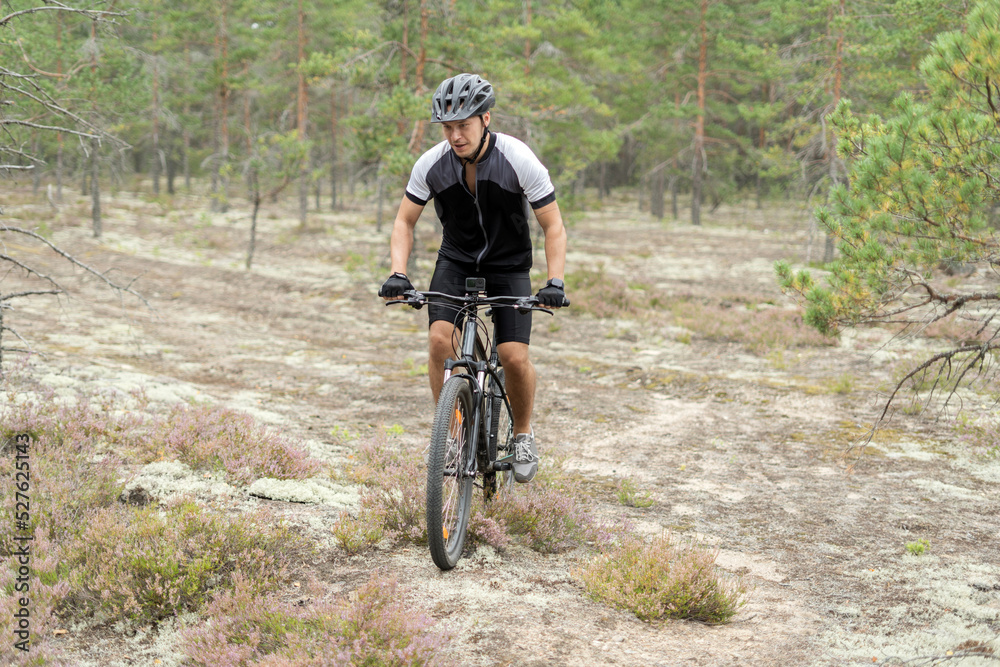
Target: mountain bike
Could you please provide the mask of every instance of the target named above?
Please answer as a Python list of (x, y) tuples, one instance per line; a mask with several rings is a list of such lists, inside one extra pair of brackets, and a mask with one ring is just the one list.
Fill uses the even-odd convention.
[[(458, 296), (437, 292), (406, 291), (400, 300), (388, 301), (386, 305), (405, 304), (418, 309), (430, 302), (448, 304), (460, 312), (453, 344), (456, 355), (445, 362), (444, 381), (435, 410), (427, 463), (426, 507), (428, 540), (433, 562), (443, 570), (453, 569), (461, 557), (466, 537), (474, 486), (481, 486), (485, 500), (489, 502), (498, 491), (513, 487), (514, 423), (495, 337), (495, 313), (498, 308), (508, 307), (522, 312), (537, 311), (553, 314), (552, 310), (539, 306), (536, 297), (485, 296), (486, 284), (484, 278), (466, 278), (466, 295)], [(487, 315), (493, 320), (492, 330), (488, 329), (484, 320)]]

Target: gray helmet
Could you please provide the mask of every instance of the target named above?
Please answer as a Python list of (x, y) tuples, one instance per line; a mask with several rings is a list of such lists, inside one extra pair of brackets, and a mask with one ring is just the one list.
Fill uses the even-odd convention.
[(456, 121), (484, 114), (495, 104), (495, 98), (491, 84), (476, 74), (463, 73), (445, 80), (441, 83), (432, 97), (431, 122), (436, 123)]

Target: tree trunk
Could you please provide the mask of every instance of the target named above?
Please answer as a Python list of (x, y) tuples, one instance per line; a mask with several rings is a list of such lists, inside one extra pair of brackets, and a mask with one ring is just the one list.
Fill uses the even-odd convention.
[(177, 166), (176, 157), (174, 153), (175, 142), (176, 140), (172, 133), (168, 133), (168, 139), (164, 162), (167, 190), (169, 195), (175, 195), (175, 181), (177, 173)]
[(93, 235), (96, 238), (100, 238), (102, 233), (102, 228), (99, 181), (99, 140), (94, 137), (91, 141), (90, 168), (90, 190), (92, 205), (92, 213)]
[[(243, 96), (243, 131), (245, 139), (245, 148), (247, 156), (253, 155), (254, 135), (251, 122), (252, 114), (252, 99), (249, 90), (245, 90)], [(250, 61), (244, 61), (242, 75), (245, 80), (249, 80)]]
[(665, 186), (664, 169), (661, 165), (650, 176), (650, 214), (658, 220), (664, 219), (665, 209)]
[(402, 0), (402, 47), (400, 50), (400, 59), (399, 86), (405, 89), (408, 71), (409, 39), (408, 4), (407, 0)]
[(675, 221), (679, 219), (679, 207), (678, 184), (678, 176), (674, 175), (669, 180), (669, 189), (671, 196), (672, 217)]
[[(407, 0), (402, 0), (401, 8), (402, 30), (402, 47), (400, 50), (400, 58), (399, 85), (401, 89), (405, 89), (407, 85), (409, 44), (409, 21), (408, 4)], [(407, 120), (403, 117), (399, 117), (397, 121), (397, 135), (402, 136), (406, 133)]]
[[(763, 188), (764, 186), (760, 168), (760, 164), (758, 164), (755, 176), (756, 202), (758, 211), (763, 209)], [(762, 121), (758, 131), (758, 148), (762, 157), (765, 153), (767, 144), (767, 136), (766, 129)], [(764, 103), (771, 103), (771, 87), (769, 83), (763, 84), (762, 99)]]
[[(41, 171), (40, 164), (35, 164), (32, 169), (33, 196), (37, 197), (40, 189), (41, 181)], [(32, 131), (32, 155), (37, 156), (39, 155), (39, 140), (37, 131)]]
[[(297, 113), (297, 132), (298, 140), (304, 144), (307, 140), (307, 88), (304, 69), (306, 38), (303, 0), (298, 0), (298, 60)], [(299, 222), (301, 227), (306, 227), (308, 214), (308, 158), (304, 154), (300, 165), (299, 184)]]
[[(424, 93), (424, 84), (426, 60), (426, 47), (429, 29), (429, 9), (427, 5), (427, 0), (421, 0), (420, 7), (420, 46), (415, 68), (415, 85), (414, 90), (419, 94)], [(408, 149), (413, 153), (419, 153), (423, 145), (427, 122), (424, 117), (415, 122)]]
[(79, 170), (81, 194), (82, 197), (87, 197), (89, 194), (89, 181), (90, 175), (89, 166), (89, 154), (81, 143), (81, 150), (83, 151), (83, 155), (76, 161), (75, 167)]
[(703, 184), (703, 175), (705, 170), (704, 157), (704, 148), (705, 132), (704, 128), (705, 110), (705, 88), (707, 76), (707, 32), (706, 19), (708, 4), (708, 0), (702, 0), (701, 4), (699, 32), (700, 36), (697, 87), (697, 95), (698, 109), (696, 118), (693, 150), (694, 154), (692, 162), (692, 187), (691, 220), (692, 224), (701, 225), (701, 204)]
[(62, 191), (63, 187), (64, 155), (64, 145), (62, 133), (60, 131), (57, 135), (56, 174), (55, 172), (56, 188), (56, 202), (61, 205), (63, 200), (63, 195)]
[(251, 180), (252, 200), (253, 204), (252, 209), (251, 225), (246, 264), (248, 271), (251, 267), (255, 251), (258, 215), (261, 201), (261, 197), (256, 171), (250, 175)]
[(337, 91), (336, 82), (331, 85), (331, 147), (330, 162), (331, 210), (336, 212), (338, 205), (338, 191), (337, 187), (338, 169), (337, 163), (338, 159), (337, 140), (338, 124), (337, 101)]
[[(191, 176), (189, 159), (191, 144), (191, 140), (190, 131), (188, 125), (188, 120), (190, 116), (190, 94), (186, 94), (183, 110), (182, 129), (182, 154), (181, 158), (185, 189), (186, 193), (191, 191)], [(185, 64), (187, 71), (191, 71), (190, 45), (185, 42), (184, 49)], [(188, 88), (190, 86), (190, 77), (186, 78)]]
[[(835, 47), (834, 70), (831, 111), (836, 109), (841, 99), (841, 94), (843, 63), (844, 33), (842, 28), (838, 33)], [(831, 129), (829, 140), (827, 138), (827, 129), (824, 115), (823, 134), (823, 140), (826, 144), (825, 149), (827, 162), (830, 193), (839, 179), (837, 172), (836, 139)], [(825, 240), (823, 261), (828, 264), (834, 260), (835, 238), (827, 231)], [(839, 0), (839, 12), (842, 17), (846, 14), (846, 0)], [(833, 10), (831, 9), (831, 23)]]
[[(56, 132), (56, 138), (57, 142), (56, 171), (55, 177), (56, 183), (56, 202), (61, 205), (63, 200), (63, 195), (62, 191), (63, 183), (63, 158), (64, 142), (62, 132)], [(56, 12), (57, 16), (56, 37), (57, 69), (57, 74), (63, 75), (62, 54), (62, 30), (63, 12)]]
[(159, 68), (156, 56), (156, 48), (157, 34), (154, 29), (152, 37), (153, 41), (152, 95), (152, 178), (153, 194), (157, 197), (160, 193), (160, 172), (161, 160), (159, 139), (160, 127), (159, 72)]
[[(529, 40), (526, 36), (523, 49), (524, 65), (524, 74), (526, 75), (530, 74), (530, 60), (532, 51), (530, 39)], [(530, 29), (532, 20), (532, 11), (531, 0), (524, 0), (524, 16), (526, 29)]]
[(381, 233), (384, 219), (384, 178), (380, 167), (377, 173), (377, 187), (376, 185), (377, 194), (376, 231)]
[(217, 146), (216, 151), (216, 162), (212, 171), (212, 192), (213, 210), (224, 213), (228, 208), (226, 200), (226, 177), (222, 174), (222, 170), (228, 161), (229, 138), (228, 133), (228, 111), (230, 91), (228, 84), (228, 49), (229, 45), (227, 21), (228, 5), (227, 0), (223, 0), (218, 4), (219, 22), (216, 38), (216, 49), (220, 66), (220, 78), (216, 109), (217, 117), (215, 126), (216, 136), (213, 143)]

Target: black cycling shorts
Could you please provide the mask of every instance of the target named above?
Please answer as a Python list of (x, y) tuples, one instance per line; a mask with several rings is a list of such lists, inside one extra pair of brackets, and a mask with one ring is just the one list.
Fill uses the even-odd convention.
[[(501, 274), (476, 272), (460, 264), (439, 257), (428, 290), (457, 295), (465, 295), (465, 278), (470, 277), (481, 277), (485, 279), (487, 296), (532, 296), (529, 272), (505, 273)], [(512, 342), (529, 343), (532, 318), (532, 312), (520, 312), (508, 307), (499, 307), (494, 310), (496, 317), (496, 343)], [(436, 321), (448, 321), (459, 327), (457, 306), (453, 304), (439, 303), (430, 303), (428, 307), (430, 324)]]

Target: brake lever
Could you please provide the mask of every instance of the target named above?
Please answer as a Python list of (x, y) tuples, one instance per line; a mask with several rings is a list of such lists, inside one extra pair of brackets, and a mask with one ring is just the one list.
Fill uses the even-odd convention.
[(419, 310), (426, 304), (427, 300), (419, 297), (418, 293), (414, 290), (407, 290), (403, 292), (404, 299), (394, 299), (386, 301), (385, 306), (388, 306), (396, 304), (401, 304), (410, 306), (416, 310)]
[(514, 309), (523, 315), (530, 312), (535, 311), (543, 312), (553, 316), (555, 314), (552, 310), (539, 306), (537, 297), (532, 296), (521, 299), (513, 305)]

